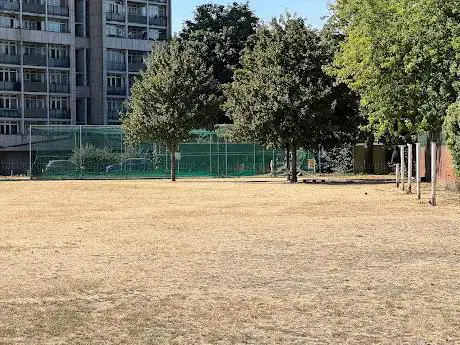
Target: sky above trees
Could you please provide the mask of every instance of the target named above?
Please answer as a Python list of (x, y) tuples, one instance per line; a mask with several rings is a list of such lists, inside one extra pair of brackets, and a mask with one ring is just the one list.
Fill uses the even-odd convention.
[[(318, 28), (322, 26), (324, 22), (323, 17), (329, 15), (328, 4), (334, 0), (294, 0), (284, 1), (262, 0), (250, 0), (249, 2), (251, 7), (260, 18), (265, 21), (269, 20), (274, 17), (278, 17), (282, 13), (286, 11), (296, 14), (301, 17), (306, 18), (311, 25)], [(178, 32), (182, 27), (185, 20), (192, 18), (195, 8), (199, 5), (207, 3), (228, 4), (232, 2), (231, 0), (172, 0), (173, 32)], [(236, 1), (240, 3), (245, 1)]]

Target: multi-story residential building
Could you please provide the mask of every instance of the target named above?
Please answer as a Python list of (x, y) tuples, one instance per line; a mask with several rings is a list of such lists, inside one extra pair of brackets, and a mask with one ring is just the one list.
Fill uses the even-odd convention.
[(4, 159), (5, 151), (15, 151), (27, 143), (28, 129), (30, 125), (78, 124), (102, 125), (118, 124), (123, 103), (129, 96), (130, 89), (135, 77), (143, 67), (143, 60), (151, 49), (153, 41), (166, 40), (171, 34), (171, 0), (0, 0), (0, 160)]

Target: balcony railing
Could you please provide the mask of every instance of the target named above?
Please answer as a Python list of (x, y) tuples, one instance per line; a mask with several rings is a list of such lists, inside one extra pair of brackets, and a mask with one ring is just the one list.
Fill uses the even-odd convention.
[(18, 109), (0, 109), (0, 118), (20, 118), (21, 116), (20, 110)]
[(122, 87), (108, 87), (107, 90), (107, 94), (110, 95), (125, 96), (126, 94), (126, 88)]
[(108, 61), (107, 64), (107, 70), (112, 71), (125, 71), (126, 69), (126, 64), (123, 62)]
[(62, 58), (49, 58), (48, 63), (50, 68), (51, 67), (60, 67), (65, 68), (70, 67), (70, 61), (69, 57), (66, 57)]
[(64, 6), (48, 6), (48, 15), (52, 15), (59, 16), (68, 17), (69, 15), (69, 8)]
[(42, 119), (46, 120), (48, 115), (47, 113), (47, 109), (37, 108), (34, 108), (30, 109), (25, 109), (24, 112), (24, 118)]
[(23, 57), (23, 61), (24, 65), (42, 66), (46, 66), (46, 56), (44, 55), (24, 55)]
[(12, 55), (0, 54), (0, 63), (4, 64), (8, 64), (19, 65), (20, 63), (20, 56), (18, 55)]
[(24, 84), (24, 91), (27, 92), (42, 92), (46, 93), (47, 91), (47, 86), (46, 82), (37, 82), (25, 81)]
[(46, 12), (46, 6), (43, 4), (29, 3), (23, 2), (22, 8), (23, 12), (34, 13), (45, 14)]
[(70, 93), (70, 85), (68, 84), (50, 83), (49, 86), (49, 92), (52, 93)]
[(147, 24), (147, 16), (131, 14), (129, 14), (128, 17), (128, 22), (140, 24)]
[(0, 8), (1, 10), (14, 11), (19, 11), (20, 9), (19, 1), (1, 0), (0, 1)]
[(0, 81), (0, 90), (5, 91), (21, 91), (21, 84), (18, 82), (4, 81)]
[(167, 17), (161, 17), (158, 16), (154, 17), (149, 17), (149, 25), (159, 26), (163, 27), (167, 26)]
[(125, 13), (120, 13), (106, 12), (106, 20), (109, 21), (125, 22)]
[(50, 109), (49, 114), (50, 119), (58, 119), (69, 120), (71, 119), (71, 115), (70, 110), (66, 109), (57, 110), (53, 109)]

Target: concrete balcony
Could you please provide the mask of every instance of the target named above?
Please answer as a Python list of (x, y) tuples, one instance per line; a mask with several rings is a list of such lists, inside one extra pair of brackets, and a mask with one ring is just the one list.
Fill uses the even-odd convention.
[(44, 55), (24, 55), (23, 57), (23, 61), (24, 65), (39, 66), (46, 66), (46, 56)]
[(49, 66), (50, 67), (54, 67), (69, 68), (70, 66), (70, 61), (69, 57), (64, 57), (66, 58), (49, 58), (48, 62)]
[(49, 115), (50, 119), (71, 120), (71, 114), (70, 110), (66, 109), (57, 110), (53, 109), (51, 109)]
[(24, 91), (27, 92), (37, 92), (46, 93), (47, 91), (47, 83), (45, 82), (37, 82), (25, 81), (24, 84)]
[(1, 81), (0, 82), (0, 90), (3, 91), (21, 91), (21, 83), (19, 82)]
[(120, 13), (106, 12), (106, 20), (108, 21), (125, 22), (125, 13)]
[(149, 17), (149, 25), (165, 27), (167, 26), (168, 21), (167, 17), (162, 17), (156, 16), (158, 17)]
[(70, 85), (68, 84), (62, 84), (54, 83), (50, 83), (49, 86), (49, 92), (52, 93), (70, 93)]
[(0, 109), (0, 118), (21, 118), (21, 114), (20, 109)]
[(68, 17), (69, 15), (69, 8), (65, 6), (48, 6), (48, 15), (57, 16)]
[(23, 2), (22, 7), (23, 12), (32, 13), (45, 14), (46, 12), (46, 6), (43, 4), (29, 3)]
[(121, 112), (122, 111), (113, 110), (109, 110), (107, 113), (107, 119), (109, 123), (118, 123), (122, 120), (120, 118)]
[(109, 95), (122, 96), (126, 96), (126, 88), (122, 87), (108, 87), (107, 90), (107, 94)]
[(110, 71), (125, 71), (126, 69), (126, 64), (123, 62), (107, 61), (107, 70)]
[(20, 65), (20, 55), (10, 55), (0, 54), (0, 62), (1, 64), (5, 64)]
[(38, 109), (25, 109), (24, 112), (24, 118), (37, 119), (47, 120), (47, 115), (48, 117), (47, 110), (48, 109), (40, 109), (36, 108)]
[(142, 24), (146, 25), (147, 23), (147, 16), (131, 14), (129, 14), (128, 17), (128, 22), (131, 23)]
[(128, 68), (129, 72), (141, 72), (144, 68), (145, 67), (144, 63), (140, 62), (135, 62), (137, 63), (130, 63), (128, 64)]
[(19, 1), (1, 0), (0, 1), (0, 10), (13, 11), (18, 11), (20, 10), (20, 6)]

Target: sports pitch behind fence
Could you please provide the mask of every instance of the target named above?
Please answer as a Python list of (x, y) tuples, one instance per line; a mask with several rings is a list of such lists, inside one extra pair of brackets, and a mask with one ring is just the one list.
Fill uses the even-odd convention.
[[(30, 165), (33, 179), (112, 179), (147, 178), (166, 178), (170, 176), (170, 154), (164, 145), (157, 143), (145, 143), (134, 148), (126, 145), (123, 132), (119, 126), (31, 126), (30, 131)], [(282, 171), (286, 164), (285, 152), (281, 150), (268, 150), (259, 144), (236, 143), (228, 141), (214, 132), (202, 131), (192, 131), (189, 140), (181, 145), (177, 155), (177, 175), (181, 177), (227, 177), (252, 176), (271, 173), (270, 162), (273, 161), (274, 168), (278, 171)], [(305, 171), (312, 170), (313, 156), (300, 151), (300, 168)]]

